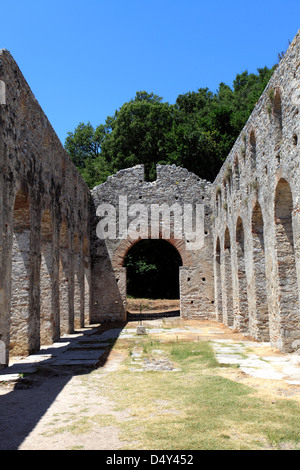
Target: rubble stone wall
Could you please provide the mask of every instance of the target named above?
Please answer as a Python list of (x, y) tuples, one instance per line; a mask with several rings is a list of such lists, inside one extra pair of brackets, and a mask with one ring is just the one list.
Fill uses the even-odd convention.
[[(126, 273), (124, 258), (133, 245), (143, 239), (163, 239), (172, 244), (181, 256), (182, 266), (179, 271), (181, 318), (215, 319), (258, 340), (270, 341), (271, 345), (284, 352), (298, 351), (300, 347), (300, 143), (300, 31), (276, 69), (213, 184), (181, 168), (171, 165), (158, 165), (156, 181), (146, 182), (142, 165), (120, 171), (90, 191), (73, 165), (15, 62), (8, 51), (0, 50), (0, 325), (1, 363), (8, 362), (9, 354), (28, 354), (85, 324), (112, 320), (126, 321)], [(104, 221), (110, 218), (115, 217), (115, 227), (109, 224), (110, 236), (106, 233)], [(158, 221), (161, 208), (165, 210), (161, 222), (153, 227), (153, 220)], [(192, 244), (195, 234), (200, 244)]]
[[(73, 165), (15, 62), (8, 51), (0, 50), (0, 81), (1, 85), (0, 124), (0, 316), (0, 338), (6, 345), (6, 361), (10, 354), (27, 354), (39, 349), (41, 344), (50, 343), (64, 332), (71, 332), (74, 328), (74, 321), (82, 325), (85, 310), (89, 310), (89, 303), (84, 301), (84, 295), (88, 297), (89, 282), (83, 282), (86, 277), (90, 283), (89, 231), (89, 209), (90, 193), (88, 188)], [(78, 258), (85, 256), (85, 273), (83, 262), (79, 266), (75, 261), (75, 253)], [(78, 283), (74, 299), (74, 270), (77, 274)], [(64, 279), (61, 275), (60, 264), (65, 264)], [(66, 321), (62, 321), (62, 311), (67, 317)], [(60, 295), (63, 289), (66, 295)], [(64, 331), (61, 326), (67, 325)]]
[[(124, 259), (131, 247), (141, 239), (165, 239), (176, 248), (182, 258), (182, 266), (180, 270), (180, 301), (182, 318), (209, 318), (214, 309), (212, 243), (210, 198), (211, 184), (182, 168), (171, 165), (157, 165), (157, 179), (152, 182), (145, 181), (143, 165), (120, 171), (92, 190), (91, 238), (92, 266), (92, 321), (113, 320), (126, 320), (126, 269), (123, 265)], [(140, 204), (147, 215), (146, 228), (133, 238), (130, 234), (118, 233), (116, 238), (98, 238), (97, 229), (99, 221), (103, 220), (97, 213), (98, 207), (106, 203), (116, 209), (116, 226), (120, 228), (120, 217), (128, 214), (126, 227), (129, 228), (136, 215), (129, 210), (139, 209), (133, 205)], [(193, 216), (195, 224), (193, 230), (202, 242), (190, 249), (194, 239), (187, 233), (183, 215), (188, 209)], [(160, 226), (153, 224), (152, 212), (157, 205), (163, 210), (163, 205), (170, 210), (170, 224), (164, 222), (168, 222), (168, 218), (162, 219)], [(197, 216), (197, 209), (202, 216), (202, 225)], [(182, 236), (178, 238), (176, 229), (181, 229)], [(121, 202), (126, 201), (126, 208)]]
[[(233, 318), (233, 326), (254, 338), (271, 342), (274, 347), (284, 351), (292, 351), (299, 348), (300, 330), (299, 294), (300, 290), (299, 232), (300, 214), (300, 171), (299, 167), (300, 109), (300, 34), (298, 33), (276, 70), (213, 184), (212, 199), (212, 208), (214, 215), (213, 237), (214, 241), (214, 270), (216, 310), (215, 316), (229, 325), (229, 318)], [(229, 281), (232, 286), (232, 303), (227, 303), (225, 286)]]

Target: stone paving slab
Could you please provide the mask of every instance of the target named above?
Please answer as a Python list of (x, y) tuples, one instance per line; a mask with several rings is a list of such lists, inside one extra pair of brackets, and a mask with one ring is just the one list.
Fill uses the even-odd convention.
[(104, 339), (103, 341), (103, 335), (104, 333), (101, 334), (93, 335), (86, 337), (84, 336), (80, 338), (76, 344), (86, 344), (96, 342), (100, 342), (107, 341)]
[(116, 328), (107, 331), (99, 335), (98, 334), (98, 339), (104, 341), (104, 340), (118, 338), (122, 332), (124, 330), (121, 328)]
[(235, 343), (230, 340), (225, 341), (219, 340), (215, 340), (212, 342), (218, 362), (222, 364), (234, 364), (239, 365), (241, 370), (247, 374), (257, 378), (279, 380), (285, 380), (287, 383), (300, 384), (300, 369), (299, 365), (300, 361), (300, 356), (291, 356), (291, 355), (283, 357), (270, 356), (260, 357), (255, 354), (247, 352), (248, 347), (255, 348), (264, 347), (270, 343), (253, 343), (248, 341), (239, 343)]
[(58, 358), (60, 359), (56, 359), (53, 365), (56, 366), (79, 366), (94, 367), (98, 364), (99, 358), (95, 359), (79, 359), (81, 358), (76, 359)]
[(93, 341), (89, 342), (85, 342), (77, 343), (71, 346), (70, 349), (70, 350), (79, 349), (93, 349), (97, 350), (98, 349), (102, 349), (106, 347), (110, 346), (110, 343), (102, 342), (96, 342)]
[(45, 355), (49, 355), (53, 357), (58, 356), (65, 352), (70, 346), (69, 345), (58, 347), (57, 347), (53, 345), (52, 347), (42, 348), (42, 349), (38, 351), (39, 352), (30, 356), (31, 357), (38, 355), (40, 356)]
[[(0, 381), (13, 382), (22, 377), (22, 374), (31, 374), (37, 372), (39, 366), (49, 365), (65, 367), (96, 367), (100, 359), (105, 352), (105, 347), (109, 346), (109, 343), (103, 343), (103, 335), (93, 335), (96, 329), (91, 330), (72, 335), (66, 335), (56, 342), (48, 346), (43, 346), (38, 352), (23, 358), (15, 358), (15, 362), (7, 368), (1, 370)], [(113, 337), (118, 335), (120, 331), (115, 329), (107, 331), (105, 337)], [(101, 341), (98, 340), (101, 336)]]
[(1, 374), (2, 376), (20, 374), (28, 374), (35, 373), (37, 369), (35, 365), (29, 364), (23, 364), (17, 363), (13, 365), (2, 371), (1, 370)]
[[(73, 360), (92, 359), (98, 359), (104, 354), (105, 350), (106, 349), (101, 349), (103, 350), (69, 350), (64, 353), (58, 360)], [(57, 359), (56, 358), (55, 363), (57, 363)]]
[(0, 382), (13, 382), (17, 381), (20, 377), (19, 373), (5, 373), (7, 374), (0, 375)]

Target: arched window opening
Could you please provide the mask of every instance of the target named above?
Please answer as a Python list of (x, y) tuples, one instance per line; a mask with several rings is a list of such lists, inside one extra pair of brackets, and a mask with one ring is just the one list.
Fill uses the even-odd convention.
[(236, 155), (234, 160), (233, 167), (233, 188), (238, 191), (240, 188), (240, 173), (238, 156)]
[(253, 129), (250, 133), (249, 144), (250, 142), (250, 160), (251, 168), (254, 169), (256, 168), (256, 159), (257, 147), (255, 131)]
[(281, 96), (279, 90), (276, 90), (274, 98), (273, 107), (274, 128), (275, 142), (275, 152), (279, 150), (282, 142), (282, 133), (283, 129), (282, 120), (282, 107)]
[(6, 89), (5, 84), (1, 79), (0, 82), (0, 105), (5, 105), (6, 103)]
[(216, 191), (216, 209), (217, 215), (219, 214), (221, 206), (222, 200), (221, 195), (222, 197), (222, 193), (221, 186), (217, 186)]

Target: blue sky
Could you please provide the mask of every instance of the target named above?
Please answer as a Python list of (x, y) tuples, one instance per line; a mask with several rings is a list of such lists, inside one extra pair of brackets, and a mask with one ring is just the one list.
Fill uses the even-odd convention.
[(145, 90), (159, 95), (170, 103), (174, 103), (178, 95), (204, 87), (215, 91), (221, 81), (231, 86), (236, 74), (246, 70), (255, 73), (258, 67), (271, 66), (277, 61), (277, 54), (287, 48), (300, 27), (300, 0), (265, 0), (246, 2), (231, 0), (226, 1), (176, 0), (52, 0), (0, 0), (0, 48), (9, 49), (63, 144), (68, 131), (73, 131), (79, 122), (91, 122), (94, 126), (105, 122), (106, 117), (113, 114), (122, 104), (135, 96), (136, 91)]

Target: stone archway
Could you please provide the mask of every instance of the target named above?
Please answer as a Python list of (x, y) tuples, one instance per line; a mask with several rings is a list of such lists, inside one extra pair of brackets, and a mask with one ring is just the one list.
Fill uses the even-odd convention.
[[(157, 165), (157, 180), (151, 183), (144, 180), (144, 170), (142, 165), (121, 170), (106, 181), (92, 190), (93, 212), (91, 222), (91, 252), (93, 257), (92, 270), (92, 321), (96, 322), (117, 320), (126, 321), (126, 268), (124, 268), (124, 259), (129, 250), (142, 239), (165, 240), (176, 249), (182, 260), (180, 271), (180, 309), (182, 318), (209, 318), (214, 310), (213, 260), (211, 256), (212, 242), (210, 195), (210, 184), (184, 169), (175, 166)], [(96, 229), (101, 222), (101, 231)]]
[[(184, 316), (195, 308), (199, 299), (195, 292), (195, 285), (198, 281), (197, 270), (195, 270), (191, 253), (187, 248), (185, 240), (169, 239), (160, 238), (159, 240), (162, 240), (169, 243), (176, 249), (182, 261), (182, 265), (179, 269), (179, 291), (181, 316)], [(111, 297), (115, 299), (113, 302), (115, 307), (119, 308), (120, 307), (122, 311), (122, 318), (125, 322), (127, 318), (127, 270), (124, 266), (124, 261), (127, 254), (131, 248), (142, 240), (146, 240), (146, 238), (140, 238), (135, 240), (128, 238), (120, 242), (112, 258), (112, 266), (118, 288), (119, 299), (116, 299), (116, 294)], [(202, 282), (203, 284), (205, 278), (202, 277)]]
[(159, 308), (161, 313), (171, 310), (178, 312), (180, 308), (180, 270), (182, 266), (182, 259), (177, 249), (170, 243), (163, 239), (143, 239), (133, 245), (127, 253), (125, 257), (123, 267), (126, 268), (127, 304), (127, 312), (136, 311), (143, 305), (146, 304), (153, 309)]
[[(123, 268), (124, 260), (126, 255), (133, 245), (134, 245), (143, 239), (141, 238), (134, 240), (129, 238), (121, 241), (112, 259), (112, 265), (113, 269), (118, 269)], [(185, 242), (183, 240), (167, 239), (163, 239), (172, 245), (178, 252), (182, 260), (182, 265), (185, 267), (192, 267), (192, 258), (191, 253), (187, 250)]]
[[(297, 276), (295, 254), (294, 237), (292, 216), (293, 212), (293, 197), (290, 185), (285, 179), (281, 178), (277, 185), (275, 195), (275, 250), (277, 265), (277, 286), (278, 294), (276, 326), (277, 330), (277, 336), (280, 337), (281, 345), (280, 349), (289, 352), (293, 350), (292, 345), (293, 340), (298, 339), (300, 322), (299, 321), (299, 310)], [(272, 336), (275, 337), (276, 331), (273, 326)]]

